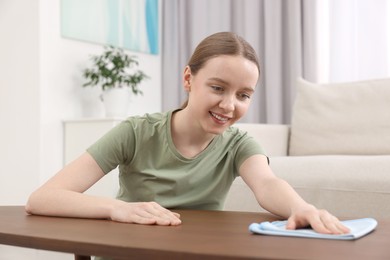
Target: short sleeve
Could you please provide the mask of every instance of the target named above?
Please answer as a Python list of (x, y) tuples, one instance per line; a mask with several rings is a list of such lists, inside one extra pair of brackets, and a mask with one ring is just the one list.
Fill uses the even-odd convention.
[(238, 169), (239, 169), (243, 162), (250, 157), (254, 155), (260, 154), (266, 156), (269, 164), (269, 159), (266, 155), (266, 153), (259, 143), (252, 137), (246, 134), (244, 134), (241, 140), (238, 145), (236, 154), (235, 159), (235, 164), (237, 168)]
[(119, 164), (123, 164), (131, 160), (133, 157), (135, 149), (135, 138), (133, 125), (130, 119), (122, 122), (116, 126), (104, 135), (97, 141), (88, 148), (87, 151), (94, 159), (103, 171), (106, 174), (117, 167)]

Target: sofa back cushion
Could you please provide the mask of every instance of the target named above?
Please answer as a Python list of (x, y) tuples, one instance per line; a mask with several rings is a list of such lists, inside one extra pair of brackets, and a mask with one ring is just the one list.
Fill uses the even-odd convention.
[(234, 126), (244, 131), (245, 131), (257, 141), (265, 151), (267, 156), (287, 156), (288, 150), (288, 144), (290, 127), (289, 125), (275, 124), (270, 124), (248, 123), (236, 123)]
[(291, 131), (289, 146), (289, 155), (310, 155), (333, 154), (358, 155), (369, 155), (390, 154), (390, 79), (384, 79), (332, 84), (314, 84), (300, 78), (297, 82), (297, 94), (292, 114)]

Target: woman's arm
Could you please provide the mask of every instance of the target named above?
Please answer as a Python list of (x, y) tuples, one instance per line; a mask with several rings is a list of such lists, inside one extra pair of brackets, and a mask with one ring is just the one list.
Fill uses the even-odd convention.
[(85, 153), (65, 167), (38, 189), (31, 194), (26, 205), (26, 211), (30, 214), (69, 217), (92, 218), (106, 218), (121, 222), (146, 224), (177, 225), (181, 223), (178, 214), (172, 212), (153, 202), (141, 203), (130, 203), (110, 198), (91, 196), (83, 193), (105, 175), (99, 166), (89, 153)]
[(310, 225), (318, 232), (323, 233), (332, 233), (337, 234), (350, 232), (337, 218), (330, 214), (325, 210), (319, 210), (304, 201), (287, 182), (275, 176), (268, 164), (266, 156), (262, 155), (254, 155), (245, 160), (239, 170), (241, 176), (254, 193), (257, 200), (261, 206), (272, 213), (288, 219), (287, 228), (293, 229)]

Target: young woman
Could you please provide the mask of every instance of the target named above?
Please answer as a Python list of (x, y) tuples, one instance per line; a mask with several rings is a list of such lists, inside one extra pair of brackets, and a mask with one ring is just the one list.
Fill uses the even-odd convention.
[[(65, 167), (40, 188), (31, 195), (26, 206), (26, 211), (31, 214), (88, 218), (103, 218), (129, 223), (168, 225), (181, 225), (180, 216), (168, 209), (177, 208), (206, 209), (213, 210), (222, 209), (225, 197), (235, 177), (241, 176), (254, 193), (260, 205), (267, 210), (288, 220), (288, 228), (293, 229), (310, 225), (318, 232), (336, 234), (349, 232), (334, 216), (324, 210), (319, 210), (307, 203), (285, 182), (274, 175), (268, 164), (268, 159), (259, 145), (247, 134), (231, 126), (247, 112), (260, 74), (260, 66), (254, 50), (243, 38), (231, 32), (220, 32), (207, 37), (198, 45), (184, 70), (183, 77), (184, 88), (188, 93), (188, 101), (178, 110), (129, 118), (113, 129), (94, 144), (82, 155)], [(120, 189), (116, 199), (91, 196), (83, 193), (107, 173), (119, 166)]]

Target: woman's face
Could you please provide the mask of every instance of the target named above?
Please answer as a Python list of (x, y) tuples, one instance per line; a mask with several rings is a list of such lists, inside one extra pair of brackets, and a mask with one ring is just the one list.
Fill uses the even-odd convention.
[(248, 109), (258, 78), (259, 74), (257, 66), (252, 61), (240, 56), (232, 56), (224, 55), (209, 59), (196, 75), (192, 75), (189, 67), (186, 68), (184, 74), (184, 85), (189, 94), (187, 109), (190, 111), (193, 122), (202, 128), (206, 133), (218, 134), (222, 133), (225, 129), (233, 124), (243, 116)]

